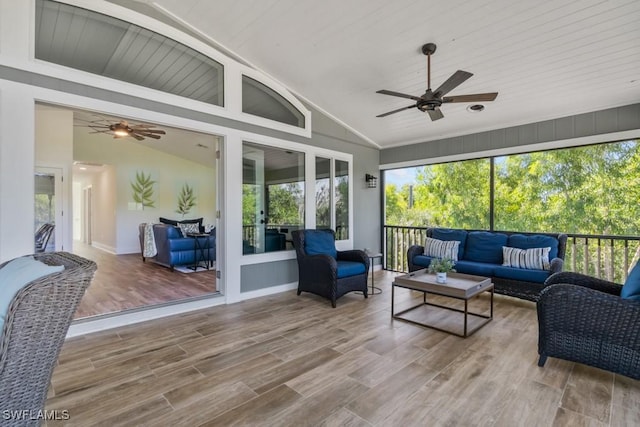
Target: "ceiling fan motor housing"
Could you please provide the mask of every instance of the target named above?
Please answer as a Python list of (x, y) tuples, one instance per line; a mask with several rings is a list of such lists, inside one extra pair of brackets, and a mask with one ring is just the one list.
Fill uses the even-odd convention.
[(438, 107), (442, 106), (442, 101), (443, 100), (434, 98), (432, 99), (423, 99), (419, 101), (417, 101), (416, 106), (418, 109), (424, 112), (429, 110), (433, 110)]

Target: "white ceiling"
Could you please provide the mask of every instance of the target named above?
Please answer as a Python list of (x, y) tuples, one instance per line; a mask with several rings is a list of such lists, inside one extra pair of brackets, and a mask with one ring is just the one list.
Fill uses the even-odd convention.
[[(382, 148), (528, 123), (640, 102), (640, 0), (475, 0), (432, 1), (424, 0), (273, 0), (251, 1), (225, 0), (140, 0), (168, 16), (182, 21), (223, 48), (278, 80), (297, 94), (344, 123)], [(475, 75), (448, 95), (457, 95), (498, 91), (497, 101), (487, 103), (483, 113), (469, 113), (466, 104), (446, 104), (441, 108), (446, 118), (432, 123), (425, 114), (413, 109), (380, 119), (376, 115), (411, 104), (411, 100), (376, 94), (375, 90), (384, 89), (420, 96), (426, 88), (426, 57), (420, 53), (420, 47), (427, 42), (437, 43), (437, 51), (432, 58), (432, 87), (437, 87), (459, 68)]]

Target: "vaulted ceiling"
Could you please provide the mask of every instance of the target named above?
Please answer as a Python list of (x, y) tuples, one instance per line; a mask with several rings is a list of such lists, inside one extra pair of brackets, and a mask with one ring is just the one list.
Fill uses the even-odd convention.
[[(636, 0), (522, 0), (431, 1), (423, 0), (272, 0), (250, 1), (224, 0), (142, 0), (146, 5), (193, 30), (228, 52), (277, 79), (299, 96), (328, 113), (380, 147), (388, 147), (528, 123), (640, 102), (640, 2)], [(433, 122), (415, 107), (380, 119), (376, 115), (413, 104), (411, 100), (378, 94), (377, 90), (384, 89), (420, 96), (426, 90), (426, 58), (419, 50), (427, 42), (437, 43), (437, 51), (432, 57), (432, 87), (437, 87), (458, 69), (475, 74), (449, 95), (500, 92), (495, 102), (482, 102), (486, 108), (480, 113), (470, 113), (465, 103), (443, 105), (444, 118)]]

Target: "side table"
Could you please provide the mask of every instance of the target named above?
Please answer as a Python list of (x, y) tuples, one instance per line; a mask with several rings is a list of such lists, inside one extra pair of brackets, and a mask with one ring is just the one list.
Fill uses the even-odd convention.
[(194, 242), (194, 262), (192, 267), (188, 267), (196, 272), (201, 262), (204, 262), (208, 271), (210, 267), (209, 254), (210, 245), (209, 240), (209, 234), (205, 233), (190, 233), (186, 236), (193, 238)]
[(369, 259), (370, 268), (371, 272), (371, 289), (369, 293), (371, 295), (376, 295), (382, 293), (382, 292), (381, 288), (375, 287), (374, 284), (374, 259), (379, 258), (382, 260), (383, 253), (373, 253), (366, 251), (365, 252)]

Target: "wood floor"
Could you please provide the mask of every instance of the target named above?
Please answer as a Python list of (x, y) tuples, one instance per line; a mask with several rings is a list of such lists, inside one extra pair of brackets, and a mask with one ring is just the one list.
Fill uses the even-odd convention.
[[(291, 426), (640, 426), (640, 382), (590, 367), (550, 358), (544, 368), (537, 367), (537, 325), (535, 304), (496, 295), (494, 320), (467, 339), (390, 319), (390, 285), (393, 273), (379, 272), (375, 280), (384, 292), (366, 299), (353, 293), (338, 300), (338, 307), (332, 310), (329, 301), (304, 293), (298, 297), (294, 291), (139, 324), (66, 341), (53, 377), (46, 409), (69, 410), (69, 425), (229, 426), (234, 425)], [(400, 308), (418, 300), (421, 295), (400, 289), (395, 298)], [(487, 296), (473, 304), (477, 311), (488, 305)]]
[(187, 274), (179, 272), (149, 261), (143, 263), (140, 254), (114, 255), (79, 242), (74, 242), (74, 253), (96, 262), (98, 267), (93, 280), (84, 297), (74, 317), (75, 319), (117, 312), (201, 296), (216, 292), (216, 279), (214, 270)]

